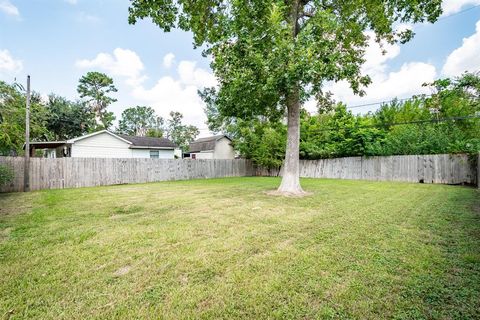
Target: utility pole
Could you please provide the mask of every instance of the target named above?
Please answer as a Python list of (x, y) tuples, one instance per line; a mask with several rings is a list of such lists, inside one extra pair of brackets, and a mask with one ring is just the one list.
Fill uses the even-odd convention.
[(24, 170), (24, 192), (28, 192), (30, 189), (29, 169), (30, 165), (30, 74), (27, 77), (27, 82), (26, 105), (26, 119), (25, 142), (26, 140), (25, 147)]
[(480, 191), (480, 151), (477, 156), (477, 186)]

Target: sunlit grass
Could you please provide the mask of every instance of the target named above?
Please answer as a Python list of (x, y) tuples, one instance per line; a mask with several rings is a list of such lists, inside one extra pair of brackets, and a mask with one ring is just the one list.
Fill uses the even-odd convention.
[(0, 195), (0, 316), (16, 318), (84, 319), (89, 318), (318, 318), (346, 318), (367, 319), (390, 318), (417, 319), (421, 318), (458, 319), (480, 318), (480, 194), (476, 189), (450, 186), (330, 180), (303, 180), (302, 185), (314, 195), (303, 198), (271, 197), (264, 192), (275, 188), (280, 181), (275, 178), (232, 178), (50, 191)]

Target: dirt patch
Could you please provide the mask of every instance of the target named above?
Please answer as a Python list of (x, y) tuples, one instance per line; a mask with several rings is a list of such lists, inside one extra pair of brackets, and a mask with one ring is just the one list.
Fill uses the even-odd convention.
[(131, 268), (130, 266), (125, 266), (121, 268), (119, 268), (119, 269), (115, 271), (114, 276), (120, 277), (121, 276), (125, 275), (130, 272)]
[(11, 216), (23, 214), (31, 211), (34, 207), (38, 207), (38, 201), (40, 193), (36, 192), (31, 192), (27, 193), (10, 193), (0, 194), (0, 216)]
[(0, 230), (0, 242), (6, 241), (8, 239), (13, 228), (9, 227), (7, 227), (7, 228)]
[(267, 195), (271, 196), (284, 197), (297, 198), (301, 198), (311, 196), (314, 194), (311, 192), (306, 192), (298, 193), (280, 192), (277, 190), (272, 190), (264, 192)]
[(182, 286), (186, 286), (188, 284), (189, 280), (189, 279), (187, 274), (182, 274), (179, 278), (179, 280)]

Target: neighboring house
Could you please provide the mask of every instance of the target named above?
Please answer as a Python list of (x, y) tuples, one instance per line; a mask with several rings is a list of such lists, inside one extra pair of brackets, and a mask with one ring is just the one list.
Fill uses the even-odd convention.
[(43, 142), (31, 142), (31, 154), (35, 154), (35, 149), (43, 149), (46, 157), (54, 158), (61, 157), (94, 158), (149, 158), (174, 159), (177, 146), (171, 141), (164, 138), (142, 137), (118, 134), (105, 130), (97, 132), (65, 141)]
[(231, 143), (231, 139), (225, 135), (218, 135), (216, 136), (201, 138), (196, 140), (189, 145), (189, 153), (191, 159), (235, 159), (235, 152)]

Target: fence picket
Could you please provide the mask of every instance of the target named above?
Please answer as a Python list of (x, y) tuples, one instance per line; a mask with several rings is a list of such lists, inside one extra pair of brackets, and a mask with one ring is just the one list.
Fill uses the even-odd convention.
[[(70, 158), (53, 159), (31, 158), (30, 173), (30, 190), (35, 190), (59, 188), (71, 188), (130, 183), (139, 183), (174, 180), (238, 176), (282, 176), (283, 169), (269, 170), (254, 166), (250, 160), (197, 160), (183, 159), (173, 160), (151, 159)], [(464, 154), (452, 155), (421, 155), (378, 157), (358, 157), (331, 159), (307, 160), (300, 160), (300, 173), (302, 177), (318, 178), (359, 179), (381, 181), (397, 181), (454, 184), (476, 184), (480, 177), (480, 157), (470, 157)], [(15, 174), (13, 181), (8, 185), (0, 187), (0, 192), (15, 192), (23, 190), (23, 177), (24, 157), (0, 157), (0, 163), (11, 167)]]

